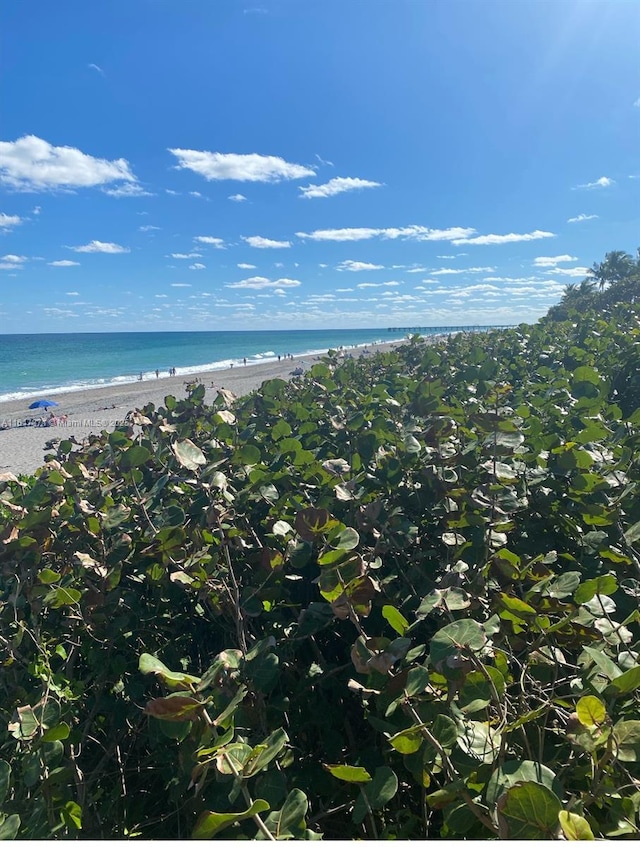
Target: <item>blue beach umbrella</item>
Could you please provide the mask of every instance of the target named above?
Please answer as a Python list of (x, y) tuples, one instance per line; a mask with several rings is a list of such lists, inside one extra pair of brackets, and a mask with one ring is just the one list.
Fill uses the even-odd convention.
[(28, 408), (31, 409), (44, 408), (45, 410), (49, 407), (53, 406), (54, 407), (59, 405), (57, 402), (48, 400), (37, 400), (30, 404)]

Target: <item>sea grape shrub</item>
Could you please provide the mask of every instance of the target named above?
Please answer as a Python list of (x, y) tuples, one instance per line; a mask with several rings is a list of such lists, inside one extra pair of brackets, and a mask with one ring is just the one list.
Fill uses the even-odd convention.
[(34, 478), (0, 477), (0, 593), (3, 717), (0, 727), (0, 835), (34, 838), (168, 837), (301, 838), (551, 838), (634, 837), (638, 831), (640, 745), (638, 627), (640, 511), (637, 492), (638, 414), (621, 373), (629, 373), (639, 329), (637, 309), (621, 308), (571, 321), (452, 338), (432, 345), (415, 338), (396, 350), (356, 361), (330, 355), (293, 383), (273, 379), (241, 401), (226, 392), (206, 406), (201, 388), (129, 414), (126, 424), (79, 445), (63, 439)]

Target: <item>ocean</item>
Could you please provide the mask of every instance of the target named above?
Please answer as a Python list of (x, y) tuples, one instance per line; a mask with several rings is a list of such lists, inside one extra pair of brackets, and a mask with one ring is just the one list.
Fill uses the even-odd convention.
[(380, 341), (386, 342), (401, 339), (404, 335), (379, 329), (332, 330), (173, 332), (30, 334), (0, 335), (0, 402), (30, 398), (43, 398), (70, 391), (135, 382), (141, 373), (144, 379), (155, 379), (156, 368), (165, 376), (170, 368), (176, 368), (176, 375), (188, 375), (242, 364), (245, 356), (248, 364), (277, 360), (278, 355), (319, 355), (340, 347), (360, 347)]

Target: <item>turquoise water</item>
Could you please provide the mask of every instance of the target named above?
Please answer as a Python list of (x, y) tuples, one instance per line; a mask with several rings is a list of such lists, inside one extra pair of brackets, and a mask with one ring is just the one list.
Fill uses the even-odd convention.
[(241, 364), (245, 356), (248, 364), (277, 360), (278, 355), (325, 354), (329, 348), (361, 346), (380, 341), (392, 341), (404, 336), (379, 329), (219, 332), (80, 333), (68, 334), (0, 335), (0, 401), (49, 396), (68, 391), (137, 381), (141, 372), (144, 379), (155, 379), (155, 369), (167, 376), (168, 369), (175, 367), (177, 375), (186, 375)]

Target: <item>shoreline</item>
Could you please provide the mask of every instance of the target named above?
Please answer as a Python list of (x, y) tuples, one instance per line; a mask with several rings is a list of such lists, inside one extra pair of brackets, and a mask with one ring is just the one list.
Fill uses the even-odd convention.
[[(201, 372), (187, 376), (183, 374), (114, 385), (100, 386), (56, 394), (58, 406), (51, 409), (56, 415), (67, 415), (66, 423), (55, 426), (23, 426), (25, 419), (45, 419), (49, 416), (41, 410), (28, 410), (29, 398), (0, 402), (0, 425), (11, 424), (8, 429), (0, 429), (0, 473), (32, 474), (44, 464), (44, 451), (46, 442), (72, 437), (79, 441), (104, 430), (110, 431), (132, 411), (153, 402), (156, 407), (164, 405), (164, 399), (168, 394), (182, 400), (186, 395), (186, 384), (198, 381), (206, 386), (205, 403), (212, 403), (219, 387), (230, 390), (239, 398), (258, 388), (265, 380), (280, 378), (288, 380), (293, 376), (292, 371), (299, 367), (305, 371), (324, 356), (320, 355), (301, 354), (287, 360), (263, 362)], [(392, 349), (404, 342), (393, 341), (352, 348), (344, 352), (357, 358), (371, 352), (380, 352)]]

